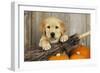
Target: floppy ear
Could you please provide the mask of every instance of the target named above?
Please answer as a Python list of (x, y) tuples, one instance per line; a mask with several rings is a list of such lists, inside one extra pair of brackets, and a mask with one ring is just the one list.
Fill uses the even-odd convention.
[(60, 22), (61, 30), (61, 32), (63, 35), (66, 31), (65, 26), (63, 21)]
[(40, 25), (40, 30), (44, 35), (45, 33), (45, 21), (42, 21)]

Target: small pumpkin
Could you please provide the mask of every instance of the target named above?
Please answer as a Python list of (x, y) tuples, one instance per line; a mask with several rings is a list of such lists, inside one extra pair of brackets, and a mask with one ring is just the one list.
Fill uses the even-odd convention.
[(64, 54), (58, 54), (60, 55), (57, 54), (56, 56), (52, 56), (47, 59), (50, 60), (65, 60), (69, 59), (68, 55)]
[(78, 48), (75, 49), (71, 51), (71, 54), (70, 59), (85, 59), (90, 58), (90, 49), (83, 45), (79, 45)]

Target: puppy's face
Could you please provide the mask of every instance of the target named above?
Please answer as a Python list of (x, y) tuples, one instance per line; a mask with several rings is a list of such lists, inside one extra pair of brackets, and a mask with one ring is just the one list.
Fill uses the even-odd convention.
[(59, 19), (54, 17), (50, 17), (46, 19), (45, 19), (43, 24), (42, 25), (42, 32), (44, 32), (46, 37), (47, 37), (47, 38), (51, 43), (55, 43), (58, 42), (61, 36), (65, 31), (64, 25), (62, 21)]

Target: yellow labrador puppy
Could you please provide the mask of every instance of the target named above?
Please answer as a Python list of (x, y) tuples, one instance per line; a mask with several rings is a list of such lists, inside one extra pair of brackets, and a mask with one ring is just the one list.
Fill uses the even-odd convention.
[(41, 25), (39, 26), (42, 28), (40, 28), (42, 32), (42, 36), (40, 40), (39, 45), (41, 47), (45, 50), (49, 50), (51, 47), (50, 43), (51, 44), (52, 43), (56, 43), (60, 41), (61, 42), (65, 42), (68, 38), (68, 36), (64, 34), (65, 32), (65, 27), (63, 21), (62, 21), (59, 19), (55, 17), (49, 17), (45, 19), (44, 19)]

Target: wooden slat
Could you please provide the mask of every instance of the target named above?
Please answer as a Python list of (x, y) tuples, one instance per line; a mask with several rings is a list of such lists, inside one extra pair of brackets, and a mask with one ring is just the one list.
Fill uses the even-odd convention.
[[(86, 17), (87, 28), (86, 29), (88, 32), (90, 29), (90, 34), (91, 32), (90, 25), (91, 27), (90, 22), (90, 14), (87, 14)], [(91, 48), (90, 45), (90, 38), (92, 37), (89, 36), (86, 38), (87, 42), (87, 46)]]
[(32, 36), (32, 40), (31, 38), (32, 42), (32, 47), (35, 47), (36, 43), (35, 44), (36, 40), (35, 41), (36, 37), (36, 12), (32, 12), (32, 20), (31, 18), (32, 22), (32, 27), (31, 25), (32, 29), (32, 34), (31, 32)]
[(32, 30), (31, 25), (31, 12), (27, 12), (26, 10), (24, 17), (25, 15), (24, 22), (25, 29), (23, 30), (25, 30), (24, 35), (25, 33), (24, 39), (25, 37), (25, 46), (26, 48), (30, 48), (31, 46), (31, 28)]

